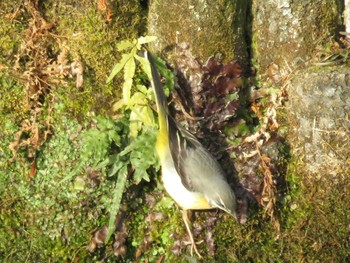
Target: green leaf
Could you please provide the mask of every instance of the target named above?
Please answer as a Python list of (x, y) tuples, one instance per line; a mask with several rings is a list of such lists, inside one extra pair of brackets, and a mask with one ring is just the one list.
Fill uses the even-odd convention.
[(233, 92), (235, 93), (231, 93), (226, 95), (226, 99), (229, 101), (237, 100), (239, 99), (239, 95), (238, 92)]
[(142, 85), (138, 85), (136, 86), (137, 88), (142, 94), (147, 95), (148, 93), (148, 88), (147, 90), (146, 86)]
[(105, 159), (100, 161), (95, 167), (95, 169), (99, 170), (100, 169), (104, 168), (108, 166), (110, 162), (109, 163), (109, 159), (108, 157)]
[(109, 154), (111, 149), (112, 142), (117, 146), (121, 146), (122, 142), (122, 137), (120, 137), (124, 134), (120, 132), (125, 128), (125, 124), (121, 120), (116, 121), (104, 116), (97, 116), (93, 118), (97, 123), (96, 127), (90, 129), (84, 132), (80, 135), (81, 141), (81, 150), (80, 157), (82, 163), (88, 164), (96, 168), (104, 168), (110, 165), (110, 158)]
[(146, 86), (142, 85), (138, 85), (136, 86), (139, 91), (143, 94), (145, 95), (147, 104), (148, 105), (151, 107), (149, 102), (151, 101), (155, 101), (154, 94), (153, 90), (152, 89), (148, 89)]
[(135, 170), (133, 177), (135, 183), (137, 184), (143, 179), (149, 181), (149, 176), (147, 171), (151, 166), (158, 170), (159, 170), (159, 164), (157, 155), (155, 150), (156, 136), (156, 131), (153, 129), (147, 129), (141, 134), (136, 137), (120, 154), (122, 156), (130, 154), (130, 161), (132, 165)]
[(136, 111), (132, 111), (130, 114), (130, 119), (129, 129), (130, 127), (129, 134), (130, 138), (134, 139), (135, 138), (136, 138), (138, 134), (142, 127), (142, 123), (138, 120), (140, 119)]
[(137, 59), (140, 63), (142, 69), (146, 74), (149, 79), (152, 79), (152, 77), (150, 65), (148, 59), (145, 58), (137, 55), (135, 55), (135, 59)]
[(144, 106), (142, 105), (146, 105), (146, 99), (145, 95), (140, 92), (135, 92), (131, 99), (129, 103), (131, 111), (129, 120), (130, 122), (129, 129), (130, 127), (129, 134), (130, 138), (136, 138), (139, 132), (142, 128), (143, 123), (142, 122), (142, 115), (141, 110)]
[(114, 112), (116, 112), (120, 110), (124, 105), (124, 101), (121, 99), (119, 100), (113, 104), (112, 108)]
[(168, 96), (170, 91), (173, 90), (175, 84), (174, 83), (174, 76), (173, 72), (169, 69), (167, 67), (165, 62), (160, 58), (156, 56), (153, 56), (155, 63), (156, 66), (161, 76), (162, 75), (165, 79), (165, 84), (164, 84), (166, 96)]
[(127, 61), (124, 68), (124, 75), (123, 92), (123, 96), (124, 104), (128, 105), (130, 99), (131, 93), (131, 89), (135, 72), (136, 67), (135, 60), (132, 58)]
[(121, 138), (119, 134), (116, 130), (112, 129), (107, 132), (108, 138), (110, 142), (114, 142), (117, 146), (120, 146), (121, 144)]
[(90, 163), (95, 166), (101, 161), (105, 159), (109, 148), (110, 143), (107, 135), (103, 132), (97, 129), (91, 129), (81, 134), (82, 144), (82, 148), (81, 157), (82, 161), (84, 161)]
[(158, 38), (155, 36), (142, 36), (138, 38), (137, 43), (139, 45), (141, 45), (155, 41)]
[(83, 191), (85, 188), (85, 181), (83, 177), (79, 176), (75, 179), (74, 185), (75, 186), (73, 186), (76, 191)]
[(150, 181), (150, 180), (149, 176), (146, 170), (144, 169), (139, 169), (135, 170), (133, 177), (134, 176), (135, 183), (138, 184), (142, 179), (148, 182)]
[(131, 107), (135, 105), (146, 105), (147, 103), (146, 97), (145, 94), (144, 94), (140, 92), (135, 92), (132, 96), (129, 101), (129, 106)]
[(107, 235), (105, 240), (105, 244), (107, 244), (109, 240), (115, 229), (116, 215), (118, 214), (122, 197), (125, 187), (127, 179), (128, 171), (127, 165), (125, 165), (119, 170), (118, 175), (118, 177), (115, 188), (113, 191), (113, 197), (112, 204), (110, 210), (110, 216)]
[(85, 165), (85, 163), (83, 159), (82, 161), (80, 161), (76, 167), (66, 176), (60, 181), (59, 182), (58, 184), (60, 185), (66, 182), (72, 180), (70, 179), (74, 179), (72, 178), (77, 175)]
[(169, 196), (165, 196), (160, 200), (161, 201), (156, 204), (155, 209), (167, 209), (171, 208), (174, 204), (174, 200), (170, 197)]
[[(166, 64), (163, 60), (156, 56), (152, 55), (153, 58), (155, 62), (155, 64), (161, 76), (165, 77), (165, 90), (166, 96), (168, 96), (170, 91), (173, 90), (175, 84), (174, 81), (174, 75), (172, 71), (167, 68)], [(149, 62), (146, 58), (135, 55), (135, 58), (139, 61), (143, 71), (146, 73), (149, 79), (152, 79), (152, 76)]]
[(115, 65), (111, 73), (106, 82), (106, 83), (110, 83), (113, 79), (121, 70), (125, 65), (133, 56), (132, 52), (127, 54), (123, 54), (121, 59), (120, 62)]
[(140, 111), (141, 119), (140, 119), (142, 122), (144, 126), (153, 127), (157, 126), (155, 121), (153, 112), (151, 108), (147, 105), (147, 106), (140, 107)]
[(111, 177), (115, 175), (125, 164), (125, 163), (120, 160), (119, 156), (117, 156), (117, 161), (116, 159), (114, 163), (113, 163), (111, 168), (108, 174), (108, 177)]
[(117, 44), (117, 47), (118, 51), (122, 51), (129, 48), (133, 47), (135, 45), (135, 41), (125, 40), (121, 41), (121, 42)]
[(147, 98), (144, 94), (140, 92), (136, 92), (131, 98), (129, 103), (131, 111), (130, 116), (130, 137), (135, 138), (140, 130), (144, 127), (155, 127), (156, 123), (154, 118), (154, 114), (152, 109), (148, 104)]

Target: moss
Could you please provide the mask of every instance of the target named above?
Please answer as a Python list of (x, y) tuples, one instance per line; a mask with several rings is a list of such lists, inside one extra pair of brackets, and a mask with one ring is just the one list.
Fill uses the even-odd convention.
[[(54, 136), (39, 149), (37, 159), (37, 175), (33, 178), (29, 177), (31, 166), (27, 161), (25, 153), (19, 153), (16, 162), (10, 162), (12, 154), (8, 147), (22, 120), (28, 117), (24, 87), (15, 72), (8, 72), (0, 75), (1, 83), (0, 121), (5, 129), (0, 129), (0, 262), (73, 262), (77, 260), (84, 262), (95, 262), (102, 259), (106, 261), (132, 261), (147, 235), (152, 238), (152, 242), (141, 254), (139, 261), (155, 261), (164, 256), (165, 261), (174, 262), (195, 261), (188, 256), (188, 250), (183, 249), (179, 257), (172, 254), (174, 239), (183, 241), (187, 233), (179, 210), (171, 201), (169, 206), (163, 204), (166, 200), (158, 185), (139, 188), (140, 193), (135, 199), (130, 193), (126, 193), (129, 208), (125, 222), (128, 230), (127, 253), (124, 259), (113, 257), (112, 242), (90, 254), (86, 249), (94, 232), (108, 223), (107, 203), (113, 184), (113, 178), (102, 177), (100, 186), (92, 186), (84, 170), (75, 174), (84, 183), (80, 185), (68, 181), (60, 184), (61, 180), (69, 177), (79, 161), (80, 143), (74, 139), (84, 126), (66, 112), (71, 111), (77, 116), (83, 116), (92, 109), (99, 111), (108, 111), (109, 105), (118, 95), (120, 89), (104, 84), (106, 77), (119, 57), (114, 45), (122, 38), (132, 38), (142, 31), (142, 20), (138, 1), (117, 1), (110, 7), (116, 15), (110, 24), (105, 24), (105, 14), (98, 12), (94, 1), (44, 1), (41, 10), (48, 21), (54, 22), (58, 41), (53, 46), (56, 54), (63, 47), (68, 48), (70, 61), (79, 58), (85, 66), (83, 87), (77, 89), (73, 80), (68, 80), (66, 85), (57, 85), (51, 94), (53, 103), (51, 115), (54, 126)], [(278, 204), (281, 233), (275, 233), (273, 223), (263, 217), (264, 211), (254, 210), (247, 223), (239, 226), (230, 218), (221, 213), (212, 231), (217, 249), (214, 256), (207, 255), (207, 244), (198, 245), (205, 262), (289, 262), (303, 261), (344, 262), (349, 259), (349, 223), (350, 197), (347, 191), (350, 187), (349, 169), (345, 167), (338, 178), (327, 176), (316, 178), (302, 171), (303, 164), (292, 158), (287, 172), (288, 192), (279, 198)], [(23, 31), (27, 25), (27, 14), (22, 14), (15, 20), (7, 19), (6, 15), (16, 11), (16, 5), (23, 1), (6, 1), (5, 8), (1, 9), (0, 32), (4, 36), (0, 42), (1, 64), (12, 66), (22, 41)], [(163, 219), (150, 222), (145, 219), (154, 211), (158, 211), (164, 215)], [(200, 212), (194, 222), (204, 225), (209, 212)], [(151, 209), (145, 199), (146, 194), (156, 196), (156, 204)], [(206, 229), (195, 240), (204, 239)], [(48, 107), (41, 108), (47, 116)], [(204, 50), (209, 53), (215, 50)]]
[[(64, 50), (68, 50), (67, 64), (77, 60), (83, 63), (84, 70), (83, 74), (84, 84), (80, 89), (76, 87), (75, 79), (68, 80), (64, 83), (57, 85), (57, 98), (63, 101), (67, 111), (71, 112), (81, 119), (88, 111), (93, 110), (99, 112), (107, 111), (109, 106), (120, 97), (120, 92), (118, 79), (114, 84), (107, 85), (105, 82), (109, 73), (120, 57), (115, 45), (122, 39), (135, 38), (144, 32), (145, 26), (144, 13), (138, 1), (121, 1), (115, 2), (108, 6), (113, 18), (106, 24), (106, 11), (98, 10), (97, 2), (85, 1), (67, 1), (47, 1), (39, 2), (38, 10), (47, 23), (53, 24), (50, 34), (42, 35), (37, 45), (46, 46), (48, 53), (47, 61), (40, 61), (48, 64), (56, 60), (58, 55)], [(29, 68), (19, 69), (14, 67), (18, 57), (21, 65), (35, 59), (36, 55), (32, 57), (24, 57), (20, 48), (21, 44), (25, 42), (28, 27), (32, 18), (23, 1), (2, 1), (1, 6), (0, 32), (2, 36), (0, 43), (0, 70), (8, 70), (12, 78), (18, 79), (25, 84), (27, 77), (20, 75)], [(33, 60), (34, 64), (39, 62)]]
[[(0, 240), (2, 253), (0, 257), (5, 262), (21, 262), (26, 260), (38, 262), (43, 262), (50, 258), (55, 261), (66, 260), (72, 261), (76, 252), (82, 244), (86, 243), (89, 238), (88, 233), (92, 225), (96, 224), (96, 219), (87, 216), (88, 211), (86, 206), (82, 205), (80, 195), (66, 184), (58, 187), (57, 182), (68, 174), (76, 159), (76, 146), (69, 143), (69, 133), (58, 128), (56, 138), (50, 141), (42, 150), (38, 162), (38, 172), (34, 180), (29, 177), (30, 164), (23, 161), (20, 154), (16, 163), (9, 163), (11, 154), (6, 146), (12, 138), (10, 134), (4, 136), (1, 146), (2, 151), (1, 183), (2, 187), (0, 193), (2, 197), (1, 214)], [(88, 254), (85, 250), (81, 250), (79, 256), (83, 258)], [(70, 123), (65, 123), (71, 129), (75, 127)], [(8, 130), (11, 124), (7, 122)]]
[[(129, 204), (128, 217), (129, 219), (125, 222), (128, 233), (129, 234), (127, 250), (129, 259), (135, 258), (140, 262), (154, 262), (165, 255), (168, 260), (173, 260), (174, 256), (171, 252), (174, 240), (173, 234), (182, 232), (183, 223), (180, 214), (177, 210), (172, 199), (162, 192), (155, 188), (152, 190), (146, 186), (143, 190), (139, 198), (140, 202), (132, 208)], [(146, 195), (155, 197), (154, 202), (149, 208)]]
[(307, 261), (313, 260), (330, 261), (340, 261), (349, 256), (347, 245), (347, 231), (346, 222), (350, 222), (346, 212), (349, 208), (349, 198), (343, 190), (349, 187), (350, 181), (348, 176), (342, 177), (337, 183), (331, 178), (323, 178), (320, 180), (313, 176), (302, 173), (302, 164), (295, 163), (290, 165), (287, 179), (290, 183), (290, 190), (287, 201), (283, 210), (283, 219), (285, 222), (285, 232), (283, 240), (289, 251), (293, 251), (293, 257), (297, 260), (303, 259)]
[(272, 223), (263, 219), (261, 214), (256, 214), (251, 217), (246, 225), (240, 226), (233, 225), (226, 221), (216, 226), (216, 231), (218, 251), (214, 261), (218, 262), (290, 262), (305, 261), (341, 262), (349, 257), (348, 227), (350, 220), (347, 211), (349, 211), (349, 196), (344, 189), (349, 189), (350, 181), (348, 177), (335, 183), (329, 178), (319, 181), (301, 174), (296, 163), (291, 162), (287, 177), (289, 184), (289, 191), (279, 206), (280, 210), (281, 233), (277, 234), (273, 229)]
[[(246, 1), (228, 1), (224, 0), (213, 3), (205, 3), (202, 1), (184, 1), (180, 2), (170, 1), (157, 1), (150, 2), (149, 17), (149, 30), (150, 34), (158, 36), (158, 40), (153, 48), (158, 52), (167, 52), (173, 49), (175, 44), (187, 43), (191, 49), (194, 56), (205, 61), (210, 56), (216, 53), (220, 53), (224, 55), (225, 59), (229, 61), (236, 59), (240, 60), (245, 65), (247, 61), (247, 51), (245, 37), (242, 32), (242, 27), (246, 27), (246, 14), (248, 10), (248, 6)], [(175, 18), (169, 21), (169, 17)]]
[(85, 113), (89, 110), (100, 112), (106, 111), (121, 94), (121, 89), (118, 88), (118, 80), (113, 84), (105, 84), (106, 80), (111, 70), (120, 57), (115, 45), (123, 39), (132, 39), (137, 37), (144, 32), (144, 21), (142, 15), (142, 10), (138, 1), (119, 1), (107, 6), (112, 14), (111, 22), (106, 23), (106, 12), (98, 9), (96, 2), (86, 1), (79, 1), (79, 3), (68, 1), (45, 1), (44, 6), (45, 14), (48, 20), (55, 22), (55, 31), (59, 38), (60, 47), (69, 50), (69, 56), (70, 60), (80, 60), (84, 66), (84, 84), (81, 89), (77, 89), (73, 80), (67, 87), (61, 88), (60, 97), (67, 106), (67, 109), (76, 113)]
[[(322, 46), (327, 41), (339, 32), (342, 25), (341, 18), (342, 9), (340, 0), (335, 1), (315, 1), (311, 2), (299, 1), (292, 1), (285, 5), (279, 5), (272, 2), (260, 1), (253, 2), (253, 6), (255, 17), (253, 21), (253, 47), (255, 52), (254, 59), (258, 60), (264, 74), (272, 62), (281, 68), (285, 68), (289, 71), (288, 67), (293, 67), (301, 64), (302, 61), (310, 58), (316, 46)], [(286, 67), (286, 60), (288, 65)]]
[[(68, 60), (80, 59), (84, 65), (84, 86), (80, 89), (76, 88), (74, 80), (52, 84), (48, 101), (39, 109), (40, 121), (46, 118), (52, 120), (55, 134), (50, 142), (37, 152), (37, 171), (35, 180), (29, 180), (30, 165), (27, 161), (25, 151), (19, 152), (15, 164), (7, 161), (12, 157), (8, 147), (23, 120), (30, 118), (29, 114), (30, 108), (27, 104), (26, 76), (22, 76), (24, 69), (14, 67), (18, 57), (22, 56), (20, 45), (25, 42), (26, 31), (30, 25), (29, 21), (32, 17), (23, 1), (1, 1), (0, 31), (2, 36), (0, 43), (0, 69), (8, 71), (0, 75), (1, 86), (0, 119), (5, 128), (1, 133), (2, 142), (0, 156), (2, 160), (1, 173), (3, 189), (1, 194), (5, 196), (10, 193), (18, 204), (18, 214), (12, 213), (12, 201), (5, 205), (2, 219), (9, 224), (4, 224), (1, 232), (2, 244), (7, 244), (7, 239), (14, 242), (15, 250), (3, 246), (0, 256), (10, 261), (25, 261), (28, 253), (28, 259), (42, 258), (44, 262), (49, 258), (57, 260), (71, 254), (69, 249), (80, 250), (82, 245), (90, 240), (89, 231), (97, 225), (106, 223), (105, 213), (100, 217), (92, 218), (89, 206), (100, 207), (95, 211), (105, 209), (104, 202), (95, 203), (94, 196), (98, 202), (104, 198), (96, 198), (93, 193), (85, 206), (80, 202), (87, 197), (77, 191), (70, 184), (60, 185), (64, 191), (58, 191), (57, 183), (71, 173), (70, 167), (77, 165), (76, 151), (80, 148), (70, 142), (68, 136), (77, 125), (76, 121), (68, 121), (64, 115), (69, 111), (82, 120), (91, 109), (98, 111), (108, 111), (111, 104), (118, 98), (119, 89), (104, 83), (118, 56), (115, 46), (119, 39), (137, 36), (142, 30), (141, 12), (138, 1), (119, 1), (110, 7), (114, 13), (114, 18), (108, 26), (104, 21), (104, 13), (98, 13), (96, 3), (89, 1), (61, 1), (57, 3), (53, 1), (39, 2), (38, 10), (43, 18), (49, 23), (53, 23), (54, 27), (48, 35), (43, 35), (40, 44), (50, 51), (45, 59), (50, 62), (54, 61), (62, 50), (69, 50)], [(14, 215), (24, 223), (20, 229), (14, 233), (13, 226)], [(30, 241), (36, 249), (27, 253), (24, 248), (29, 246), (28, 236), (39, 237)], [(104, 190), (110, 191), (111, 184), (106, 183)], [(86, 249), (82, 249), (81, 258), (87, 255)], [(89, 220), (84, 220), (85, 212), (89, 214)], [(34, 57), (25, 57), (35, 64)], [(17, 248), (22, 253), (13, 253)], [(45, 251), (39, 249), (47, 246)], [(82, 227), (74, 227), (74, 223)], [(95, 193), (102, 194), (102, 190)]]
[[(1, 37), (0, 44), (0, 65), (3, 66), (7, 66), (11, 67), (15, 61), (15, 57), (20, 47), (22, 41), (21, 34), (25, 27), (26, 20), (25, 16), (16, 17), (15, 13), (19, 11), (17, 9), (20, 1), (2, 1), (0, 5), (0, 15), (2, 19), (0, 19), (0, 33)], [(0, 66), (0, 71), (2, 69)]]
[[(1, 98), (0, 105), (0, 120), (3, 124), (7, 123), (6, 120), (11, 120), (15, 123), (19, 124), (22, 120), (26, 118), (28, 113), (25, 97), (23, 91), (24, 87), (14, 79), (10, 77), (0, 73), (0, 83), (1, 87), (0, 94)], [(3, 131), (8, 133), (8, 130)]]

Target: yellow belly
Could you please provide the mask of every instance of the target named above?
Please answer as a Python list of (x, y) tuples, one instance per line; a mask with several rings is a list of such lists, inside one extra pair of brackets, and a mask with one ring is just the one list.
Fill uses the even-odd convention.
[(176, 170), (171, 156), (170, 150), (168, 146), (168, 140), (167, 136), (158, 136), (157, 146), (156, 146), (158, 154), (160, 158), (162, 169), (162, 177), (163, 183), (165, 188), (168, 193), (181, 208), (188, 210), (200, 210), (211, 209), (213, 208), (208, 202), (204, 195), (200, 193), (196, 192), (192, 192), (185, 188), (181, 181), (181, 179)]
[(167, 164), (163, 162), (162, 169), (162, 177), (164, 186), (169, 195), (173, 198), (178, 205), (184, 209), (189, 210), (202, 210), (209, 209), (213, 208), (208, 202), (204, 195), (200, 193), (196, 192), (192, 192), (186, 189), (182, 184), (181, 179), (173, 165), (172, 166), (171, 162)]

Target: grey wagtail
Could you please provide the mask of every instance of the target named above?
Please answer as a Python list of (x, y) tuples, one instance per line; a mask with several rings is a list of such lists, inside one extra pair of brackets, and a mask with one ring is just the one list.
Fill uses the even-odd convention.
[(158, 111), (159, 129), (156, 146), (156, 150), (159, 156), (162, 168), (162, 178), (165, 189), (169, 194), (183, 210), (183, 217), (191, 242), (191, 255), (194, 249), (199, 258), (201, 256), (196, 247), (190, 227), (187, 210), (204, 210), (216, 208), (223, 210), (236, 218), (236, 200), (235, 195), (228, 183), (222, 170), (219, 164), (193, 135), (175, 122), (174, 118), (170, 116), (168, 108), (167, 101), (156, 67), (151, 54), (147, 50), (144, 55), (149, 61), (151, 69), (152, 79), (150, 80), (154, 91)]

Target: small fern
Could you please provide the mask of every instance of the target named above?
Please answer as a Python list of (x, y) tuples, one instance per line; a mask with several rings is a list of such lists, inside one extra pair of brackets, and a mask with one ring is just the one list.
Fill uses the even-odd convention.
[[(143, 127), (154, 127), (156, 123), (154, 118), (153, 111), (149, 104), (149, 100), (153, 100), (154, 95), (151, 89), (147, 89), (144, 85), (137, 84), (138, 81), (134, 80), (140, 77), (136, 75), (146, 74), (149, 79), (151, 78), (151, 72), (148, 60), (138, 54), (144, 51), (143, 45), (155, 40), (156, 38), (152, 36), (145, 36), (133, 41), (125, 40), (118, 44), (117, 47), (119, 51), (123, 51), (122, 58), (114, 67), (110, 75), (107, 80), (109, 84), (119, 72), (123, 71), (124, 75), (124, 80), (122, 88), (122, 98), (115, 103), (113, 107), (114, 111), (120, 111), (130, 110), (130, 136), (134, 139)], [(166, 66), (165, 62), (159, 58), (155, 57), (156, 64), (159, 71), (164, 77), (166, 81), (165, 85), (165, 91), (168, 95), (169, 91), (173, 89), (174, 85), (174, 74)], [(141, 72), (138, 74), (135, 72)]]
[[(154, 148), (156, 140), (156, 129), (157, 124), (154, 112), (151, 106), (154, 100), (154, 96), (152, 90), (146, 87), (147, 83), (145, 76), (151, 77), (150, 66), (148, 60), (143, 57), (138, 55), (143, 50), (143, 45), (155, 40), (155, 37), (147, 36), (131, 41), (121, 41), (117, 47), (119, 51), (124, 52), (120, 61), (116, 64), (106, 82), (111, 82), (118, 73), (123, 72), (124, 80), (122, 87), (122, 98), (117, 101), (113, 106), (113, 111), (118, 113), (117, 115), (122, 117), (115, 120), (109, 117), (103, 117), (99, 116), (94, 118), (95, 123), (94, 127), (82, 133), (81, 138), (82, 146), (81, 163), (76, 169), (80, 169), (85, 165), (89, 165), (104, 172), (109, 178), (116, 178), (114, 189), (112, 192), (112, 201), (109, 209), (110, 217), (108, 225), (108, 232), (105, 241), (107, 244), (115, 228), (115, 220), (119, 210), (123, 194), (126, 190), (129, 180), (136, 185), (142, 180), (150, 181), (149, 169), (152, 168), (157, 172), (160, 167)], [(165, 63), (156, 57), (156, 63), (160, 73), (166, 78), (165, 88), (168, 93), (174, 86), (173, 77), (173, 73), (167, 69)]]

